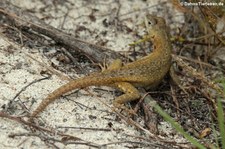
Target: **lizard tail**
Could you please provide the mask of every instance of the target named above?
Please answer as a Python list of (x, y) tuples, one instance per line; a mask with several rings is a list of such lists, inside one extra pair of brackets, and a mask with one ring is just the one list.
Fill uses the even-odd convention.
[(82, 78), (71, 81), (68, 83), (60, 87), (48, 95), (33, 112), (31, 115), (31, 118), (35, 117), (41, 112), (52, 102), (58, 98), (62, 95), (75, 89), (84, 88), (90, 86), (99, 86), (103, 85), (112, 84), (114, 80), (115, 79), (110, 78), (106, 78), (99, 76), (88, 76), (83, 78)]

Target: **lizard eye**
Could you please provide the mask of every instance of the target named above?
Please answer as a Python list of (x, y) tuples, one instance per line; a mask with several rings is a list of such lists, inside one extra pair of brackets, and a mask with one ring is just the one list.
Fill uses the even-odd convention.
[(157, 24), (157, 20), (152, 18), (153, 19), (148, 20), (148, 25), (153, 25)]
[(146, 28), (150, 29), (156, 25), (157, 23), (157, 19), (154, 17), (150, 15), (148, 16), (146, 16), (145, 19), (145, 24)]

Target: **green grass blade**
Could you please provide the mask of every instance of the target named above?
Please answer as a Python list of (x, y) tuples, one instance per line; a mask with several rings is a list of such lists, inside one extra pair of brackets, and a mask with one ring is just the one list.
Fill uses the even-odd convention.
[(225, 149), (225, 127), (224, 118), (224, 114), (222, 106), (220, 99), (218, 101), (218, 107), (217, 111), (218, 117), (217, 115), (220, 132), (222, 146), (222, 149)]
[(170, 117), (167, 113), (163, 111), (159, 105), (156, 105), (154, 106), (156, 111), (168, 122), (180, 133), (189, 141), (195, 146), (199, 148), (200, 149), (206, 149), (206, 147), (205, 147), (195, 139), (192, 137), (186, 132), (184, 130), (179, 124), (172, 119), (172, 117)]

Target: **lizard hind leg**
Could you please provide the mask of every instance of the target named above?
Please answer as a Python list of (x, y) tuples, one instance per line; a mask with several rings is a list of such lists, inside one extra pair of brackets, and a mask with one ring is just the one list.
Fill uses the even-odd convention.
[(113, 103), (114, 107), (126, 110), (127, 111), (134, 114), (134, 112), (127, 109), (123, 104), (127, 102), (136, 100), (140, 98), (140, 94), (138, 90), (131, 84), (127, 82), (118, 82), (114, 84), (115, 87), (119, 89), (123, 92), (124, 92), (124, 94), (118, 97), (117, 97)]

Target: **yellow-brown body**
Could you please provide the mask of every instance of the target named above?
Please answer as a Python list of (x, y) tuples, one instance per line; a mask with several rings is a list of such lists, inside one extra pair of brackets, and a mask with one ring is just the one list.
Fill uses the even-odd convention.
[(140, 94), (136, 87), (141, 87), (154, 88), (159, 84), (170, 69), (172, 56), (171, 55), (171, 49), (172, 49), (170, 41), (169, 36), (165, 22), (163, 18), (155, 17), (148, 14), (146, 21), (147, 25), (148, 33), (144, 40), (150, 40), (153, 44), (153, 52), (146, 56), (136, 61), (127, 64), (123, 66), (121, 60), (116, 60), (105, 70), (103, 72), (95, 73), (85, 77), (71, 81), (57, 89), (48, 95), (48, 97), (44, 99), (34, 112), (32, 113), (31, 117), (36, 117), (40, 112), (44, 110), (47, 105), (62, 95), (66, 93), (75, 89), (84, 88), (90, 86), (107, 86), (114, 87), (121, 90), (124, 94), (116, 98), (114, 102), (114, 106), (119, 106), (124, 103), (129, 101), (136, 100), (140, 98)]

